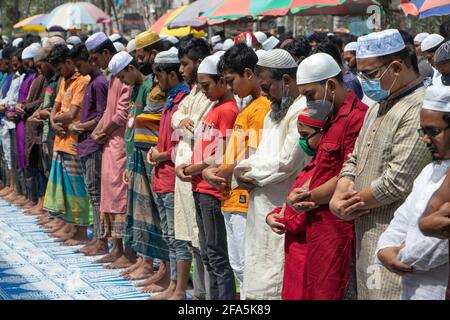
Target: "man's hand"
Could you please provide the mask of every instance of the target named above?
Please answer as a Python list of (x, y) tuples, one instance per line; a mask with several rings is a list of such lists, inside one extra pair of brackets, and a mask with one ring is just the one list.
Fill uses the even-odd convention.
[(6, 115), (7, 119), (11, 121), (13, 121), (17, 120), (17, 114), (13, 112), (7, 112)]
[(344, 220), (349, 221), (353, 220), (368, 212), (364, 211), (358, 210), (365, 205), (365, 204), (357, 194), (358, 193), (355, 189), (353, 181), (350, 181), (346, 191), (339, 190), (337, 189), (332, 198), (329, 205), (331, 211), (337, 216)]
[(23, 104), (19, 103), (17, 103), (15, 107), (15, 111), (20, 114), (23, 115), (25, 113), (24, 106)]
[(65, 136), (67, 133), (65, 129), (61, 123), (60, 123), (57, 122), (52, 124), (52, 128), (55, 132), (57, 135), (61, 136)]
[(209, 167), (205, 169), (204, 169), (202, 173), (203, 178), (206, 182), (212, 186), (217, 189), (223, 189), (226, 185), (226, 179), (221, 177), (217, 176), (217, 174), (220, 170), (219, 168), (215, 167)]
[(71, 133), (78, 135), (84, 132), (84, 129), (80, 128), (78, 125), (78, 123), (73, 123), (68, 126), (68, 131)]
[(284, 217), (285, 209), (286, 204), (284, 204), (281, 211), (278, 213), (267, 216), (266, 221), (266, 222), (271, 228), (273, 232), (280, 235), (284, 234), (286, 232), (285, 228), (285, 225), (282, 224), (278, 222), (277, 223), (277, 219), (280, 219)]
[(288, 205), (292, 208), (297, 212), (300, 213), (304, 211), (308, 211), (313, 210), (319, 207), (315, 202), (311, 201), (311, 192), (308, 190), (304, 188), (295, 188), (289, 195), (287, 201)]
[(405, 273), (409, 273), (413, 272), (413, 268), (403, 263), (399, 260), (398, 255), (399, 251), (404, 247), (404, 243), (399, 247), (391, 247), (385, 248), (379, 251), (377, 255), (382, 264), (390, 271), (399, 275), (404, 275)]
[(180, 122), (179, 127), (180, 129), (184, 129), (192, 133), (194, 133), (194, 121), (188, 118), (185, 118)]
[(434, 237), (441, 239), (450, 239), (450, 202), (446, 202), (440, 207), (438, 211), (432, 213), (419, 219), (419, 227), (423, 234), (427, 236)]
[(51, 113), (50, 110), (46, 109), (43, 109), (39, 110), (39, 117), (44, 120), (49, 119)]
[(257, 183), (254, 179), (246, 177), (245, 178), (245, 173), (251, 171), (251, 167), (245, 167), (243, 168), (235, 168), (234, 171), (234, 175), (236, 179), (239, 186), (240, 187), (249, 191), (250, 191), (257, 187)]
[(2, 104), (1, 106), (0, 104), (0, 112), (6, 112), (7, 108), (6, 105)]
[(94, 132), (91, 134), (91, 138), (97, 143), (99, 144), (103, 144), (107, 142), (108, 136), (102, 131), (98, 131), (100, 132)]
[(189, 164), (187, 163), (183, 164), (182, 164), (176, 167), (175, 170), (177, 177), (181, 180), (185, 182), (191, 182), (193, 178), (192, 176), (186, 175), (184, 171), (187, 166), (188, 168)]
[(129, 181), (129, 174), (127, 169), (124, 170), (126, 171), (124, 171), (122, 176), (122, 180), (124, 183), (124, 184), (128, 185)]

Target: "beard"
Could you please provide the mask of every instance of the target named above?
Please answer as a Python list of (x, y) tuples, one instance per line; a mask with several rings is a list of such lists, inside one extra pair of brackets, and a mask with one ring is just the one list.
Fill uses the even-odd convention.
[(143, 73), (146, 76), (152, 73), (153, 72), (152, 68), (152, 64), (150, 63), (142, 63), (144, 64), (139, 64), (139, 71)]
[(281, 100), (280, 101), (272, 100), (271, 109), (270, 114), (269, 115), (271, 119), (278, 123), (285, 117), (289, 109), (292, 104), (294, 99), (288, 94), (287, 90), (283, 89), (283, 96)]

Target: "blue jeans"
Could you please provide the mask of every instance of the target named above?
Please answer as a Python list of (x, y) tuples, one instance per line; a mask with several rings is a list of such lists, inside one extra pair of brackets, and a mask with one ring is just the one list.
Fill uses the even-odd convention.
[(161, 221), (161, 227), (164, 239), (167, 243), (169, 248), (169, 255), (171, 274), (171, 280), (177, 281), (177, 261), (192, 261), (192, 255), (187, 241), (179, 240), (175, 240), (174, 219), (174, 193), (155, 193), (155, 201)]

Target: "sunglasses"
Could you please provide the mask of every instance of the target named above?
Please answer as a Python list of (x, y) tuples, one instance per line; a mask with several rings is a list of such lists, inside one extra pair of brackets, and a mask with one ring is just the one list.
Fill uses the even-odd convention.
[(426, 135), (425, 134), (430, 137), (435, 137), (441, 133), (442, 132), (450, 128), (450, 126), (449, 126), (445, 128), (431, 128), (433, 127), (422, 128), (418, 129), (418, 133), (421, 138), (422, 138)]

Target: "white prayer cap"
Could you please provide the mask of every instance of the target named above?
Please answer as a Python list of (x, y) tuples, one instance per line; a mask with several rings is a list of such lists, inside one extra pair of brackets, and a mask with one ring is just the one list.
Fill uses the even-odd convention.
[(226, 39), (223, 44), (223, 50), (225, 50), (225, 51), (229, 49), (234, 46), (234, 41), (231, 39)]
[(275, 49), (267, 51), (259, 57), (257, 65), (268, 68), (275, 69), (286, 69), (297, 68), (298, 66), (293, 58), (286, 50), (280, 49)]
[(280, 40), (273, 36), (272, 36), (266, 40), (263, 44), (263, 49), (267, 51), (272, 49), (276, 47), (280, 41)]
[(47, 37), (42, 37), (41, 40), (41, 45), (43, 48), (46, 42), (46, 40), (47, 42), (49, 38)]
[(172, 47), (172, 48), (166, 51), (165, 51), (160, 52), (156, 55), (154, 63), (176, 64), (180, 63), (178, 56), (178, 49), (174, 47)]
[(217, 52), (216, 54), (209, 56), (203, 59), (199, 66), (197, 73), (200, 74), (218, 75), (219, 74), (218, 69), (218, 64), (220, 60), (221, 56), (225, 53), (222, 50), (221, 52)]
[(125, 46), (120, 42), (114, 42), (113, 44), (117, 52), (120, 52), (124, 50), (125, 48)]
[(110, 42), (114, 42), (120, 39), (121, 37), (119, 34), (115, 33), (113, 33), (113, 34), (109, 36), (109, 39), (112, 41)]
[(429, 36), (429, 33), (425, 32), (424, 32), (417, 34), (414, 39), (414, 42), (422, 43), (424, 39), (428, 36)]
[(29, 59), (34, 59), (34, 57), (36, 53), (41, 47), (39, 44), (37, 46), (32, 44), (24, 49), (21, 56), (22, 60)]
[(254, 35), (259, 43), (262, 45), (267, 39), (267, 36), (264, 32), (258, 31), (254, 33)]
[(214, 47), (213, 49), (216, 51), (222, 51), (224, 46), (223, 43), (217, 43)]
[(256, 50), (255, 53), (257, 55), (258, 59), (258, 61), (260, 60), (262, 56), (266, 53), (266, 51), (262, 49), (258, 49), (260, 50)]
[(344, 52), (349, 52), (358, 50), (357, 49), (357, 42), (351, 42), (347, 44), (344, 48)]
[(357, 41), (357, 46), (356, 55), (358, 59), (377, 57), (383, 56), (398, 52), (402, 50), (406, 47), (402, 37), (400, 33), (397, 29), (389, 29), (378, 32), (374, 32), (367, 35), (359, 37)]
[(82, 43), (81, 39), (77, 36), (71, 36), (67, 38), (66, 43), (69, 45), (75, 46), (76, 45)]
[(434, 61), (436, 65), (441, 64), (450, 60), (450, 41), (448, 41), (440, 45), (440, 47), (436, 50), (435, 54)]
[(88, 51), (91, 51), (98, 47), (106, 41), (109, 40), (109, 39), (104, 32), (97, 32), (92, 35), (86, 40), (85, 45)]
[(2, 35), (2, 38), (3, 42), (6, 42), (4, 43), (9, 44), (10, 40), (10, 38), (4, 35)]
[(17, 47), (23, 42), (23, 38), (19, 37), (19, 38), (14, 39), (12, 43), (12, 46)]
[(170, 42), (175, 45), (179, 42), (178, 38), (177, 38), (174, 36), (167, 36), (165, 39), (165, 40)]
[(129, 41), (127, 45), (127, 50), (128, 52), (132, 52), (136, 50), (136, 41), (137, 40), (133, 39)]
[(108, 67), (111, 73), (111, 74), (116, 75), (128, 66), (133, 59), (133, 58), (130, 54), (125, 51), (120, 51), (122, 52), (119, 52), (114, 55), (109, 63)]
[(221, 37), (220, 35), (216, 35), (216, 36), (211, 37), (211, 41), (214, 45), (215, 44), (221, 41)]
[(421, 44), (421, 48), (422, 52), (426, 52), (427, 51), (435, 48), (440, 46), (445, 40), (445, 38), (438, 34), (431, 34), (425, 38), (422, 42)]
[(36, 62), (43, 61), (47, 56), (47, 52), (43, 49), (45, 48), (41, 48), (37, 50), (34, 56), (34, 62)]
[(318, 82), (334, 77), (340, 73), (341, 69), (335, 60), (329, 55), (325, 53), (317, 53), (308, 57), (301, 62), (298, 68), (297, 73), (297, 84), (301, 85), (306, 84)]
[(423, 109), (431, 110), (441, 112), (450, 112), (450, 86), (438, 86), (432, 85), (427, 88), (426, 91), (424, 100), (422, 108)]

